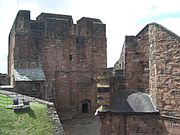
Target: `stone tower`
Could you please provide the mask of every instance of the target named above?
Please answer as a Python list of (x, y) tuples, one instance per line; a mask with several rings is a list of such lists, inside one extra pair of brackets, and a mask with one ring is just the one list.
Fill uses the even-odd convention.
[[(98, 19), (84, 17), (77, 21), (77, 25), (73, 23), (72, 16), (46, 13), (42, 13), (34, 20), (30, 20), (30, 11), (20, 10), (17, 15), (10, 33), (9, 40), (8, 72), (11, 77), (11, 84), (14, 84), (16, 91), (21, 93), (23, 89), (23, 94), (34, 95), (32, 90), (34, 87), (41, 98), (52, 101), (56, 104), (57, 109), (62, 119), (77, 117), (80, 113), (94, 113), (96, 107), (96, 85), (94, 80), (94, 76), (107, 66), (106, 41), (106, 26)], [(31, 79), (20, 80), (23, 76), (29, 77)], [(23, 84), (24, 88), (19, 88), (17, 87), (19, 83)], [(37, 83), (39, 83), (39, 87), (35, 87)], [(27, 83), (30, 86), (27, 88)]]

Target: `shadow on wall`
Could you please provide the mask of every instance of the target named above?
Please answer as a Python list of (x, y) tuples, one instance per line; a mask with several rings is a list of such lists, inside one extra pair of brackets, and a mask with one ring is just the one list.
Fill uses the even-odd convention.
[(148, 124), (145, 126), (149, 127), (150, 131), (149, 135), (169, 135), (169, 133), (166, 126), (164, 121), (160, 114), (156, 114), (158, 115), (153, 118), (148, 120), (151, 122), (144, 122)]
[(167, 135), (180, 135), (180, 119), (176, 117), (166, 116), (164, 115), (162, 116), (163, 122), (164, 123), (167, 130), (169, 134)]
[(164, 121), (160, 115), (159, 113), (149, 113), (151, 114), (145, 113), (147, 114), (129, 115), (125, 115), (123, 116), (125, 125), (124, 126), (124, 135), (127, 135), (134, 132), (135, 134), (138, 133), (149, 135), (169, 135), (169, 134), (165, 125)]

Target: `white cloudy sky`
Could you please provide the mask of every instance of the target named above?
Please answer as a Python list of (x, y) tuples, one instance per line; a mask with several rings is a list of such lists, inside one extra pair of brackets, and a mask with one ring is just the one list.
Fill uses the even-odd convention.
[(0, 0), (0, 73), (7, 73), (7, 65), (8, 43), (8, 35), (18, 10), (22, 9), (31, 11), (31, 19), (33, 19), (37, 16), (42, 12), (72, 15), (73, 17), (74, 23), (82, 17), (89, 17), (98, 18), (102, 20), (102, 22), (106, 24), (107, 32), (107, 43), (108, 67), (113, 66), (118, 59), (120, 55), (121, 49), (124, 39), (125, 35), (135, 35), (147, 24), (153, 22), (159, 23), (163, 25), (177, 34), (180, 35), (180, 0)]

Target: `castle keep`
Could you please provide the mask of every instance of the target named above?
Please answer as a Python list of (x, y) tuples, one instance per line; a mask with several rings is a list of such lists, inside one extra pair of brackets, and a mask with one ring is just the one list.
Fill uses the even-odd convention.
[(96, 74), (102, 70), (100, 69), (106, 68), (107, 64), (106, 47), (106, 26), (98, 19), (84, 17), (77, 21), (77, 24), (73, 24), (72, 16), (55, 14), (43, 13), (38, 16), (35, 21), (30, 19), (30, 11), (22, 10), (18, 12), (10, 33), (9, 38), (8, 73), (11, 79), (11, 84), (15, 86), (15, 91), (32, 96), (55, 102), (58, 111), (62, 119), (76, 117), (81, 113), (93, 113), (97, 107), (96, 104), (96, 85), (94, 79)]

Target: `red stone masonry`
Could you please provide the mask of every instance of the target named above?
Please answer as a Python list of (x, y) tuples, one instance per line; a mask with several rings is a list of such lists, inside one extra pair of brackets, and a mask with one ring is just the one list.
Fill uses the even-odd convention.
[[(171, 134), (175, 135), (179, 133), (179, 129), (180, 105), (180, 64), (180, 37), (166, 28), (161, 25), (155, 23), (151, 23), (146, 25), (136, 36), (126, 36), (122, 51), (121, 57), (115, 65), (114, 72), (115, 70), (114, 78), (121, 78), (121, 81), (115, 83), (112, 79), (111, 86), (113, 90), (112, 95), (117, 91), (125, 89), (137, 89), (147, 93), (152, 97), (154, 103), (159, 110), (165, 126), (168, 135)], [(121, 71), (121, 75), (117, 73)], [(125, 87), (121, 87), (125, 85)]]
[[(107, 66), (106, 39), (106, 25), (101, 22), (101, 20), (93, 18), (88, 18), (84, 17), (77, 21), (77, 24), (73, 24), (72, 16), (66, 15), (43, 13), (38, 16), (35, 20), (30, 20), (30, 11), (22, 10), (18, 12), (18, 13), (10, 33), (9, 39), (8, 72), (11, 77), (11, 84), (13, 84), (13, 70), (17, 68), (39, 68), (43, 69), (47, 81), (42, 85), (43, 91), (40, 96), (44, 99), (54, 102), (61, 117), (63, 119), (76, 117), (84, 111), (88, 113), (94, 113), (97, 106), (96, 101), (96, 85), (93, 77), (104, 68)], [(27, 93), (32, 90), (28, 88)]]

